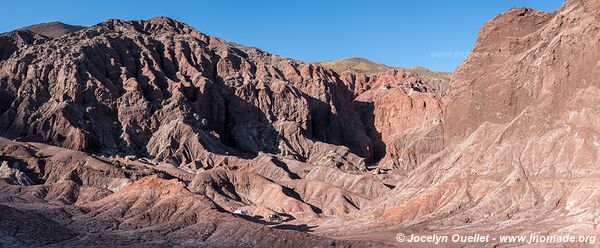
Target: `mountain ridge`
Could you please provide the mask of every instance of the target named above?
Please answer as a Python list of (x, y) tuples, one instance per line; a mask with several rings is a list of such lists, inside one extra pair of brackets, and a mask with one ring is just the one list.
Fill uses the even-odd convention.
[(372, 76), (383, 73), (387, 71), (400, 69), (412, 74), (424, 81), (427, 84), (433, 87), (439, 94), (444, 95), (449, 86), (452, 73), (448, 72), (430, 70), (424, 67), (419, 67), (405, 68), (388, 66), (382, 63), (377, 63), (361, 57), (353, 57), (345, 59), (316, 62), (317, 64), (333, 70), (337, 73), (341, 75), (347, 72), (357, 74), (365, 74), (369, 76)]
[[(447, 90), (404, 68), (393, 68), (374, 74), (338, 72), (316, 64), (288, 59), (205, 35), (185, 24), (163, 17), (142, 21), (111, 20), (53, 39), (31, 40), (27, 33), (17, 33), (1, 42), (11, 53), (0, 60), (0, 136), (0, 199), (0, 209), (10, 217), (8, 224), (0, 224), (0, 241), (10, 245), (66, 244), (74, 246), (115, 244), (214, 245), (218, 244), (266, 247), (304, 246), (365, 247), (397, 246), (396, 233), (445, 235), (483, 233), (493, 235), (593, 235), (597, 232), (599, 199), (595, 191), (600, 183), (598, 125), (600, 100), (598, 87), (600, 51), (593, 49), (600, 34), (599, 3), (573, 0), (552, 14), (519, 7), (500, 14), (482, 27), (472, 53), (453, 74)], [(14, 234), (8, 230), (31, 230), (19, 218), (56, 237), (37, 240), (27, 231)], [(507, 245), (494, 240), (483, 245)], [(482, 246), (462, 243), (456, 246)]]

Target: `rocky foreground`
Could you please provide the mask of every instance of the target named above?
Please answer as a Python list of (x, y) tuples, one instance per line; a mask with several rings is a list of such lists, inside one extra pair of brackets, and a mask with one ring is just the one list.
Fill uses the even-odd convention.
[(471, 55), (454, 73), (450, 82), (435, 80), (420, 69), (387, 68), (369, 73), (329, 69), (327, 65), (295, 61), (205, 35), (180, 22), (162, 16), (145, 21), (110, 20), (88, 28), (58, 24), (33, 26), (0, 35), (0, 137), (0, 245), (9, 247), (40, 246), (132, 246), (261, 247), (377, 247), (400, 244), (393, 239), (397, 232), (411, 233), (570, 234), (599, 234), (600, 220), (600, 166), (600, 102), (599, 75), (600, 4), (594, 1), (571, 0), (553, 14), (522, 8), (509, 10), (484, 25)]

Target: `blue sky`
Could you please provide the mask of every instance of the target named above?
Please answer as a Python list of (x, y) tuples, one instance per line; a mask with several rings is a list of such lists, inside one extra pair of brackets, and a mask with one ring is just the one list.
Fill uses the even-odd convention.
[(422, 66), (437, 70), (452, 71), (468, 53), (474, 43), (480, 26), (496, 15), (512, 7), (524, 6), (551, 12), (562, 5), (562, 0), (458, 0), (454, 1), (432, 0), (393, 1), (376, 0), (364, 1), (348, 0), (312, 0), (216, 1), (158, 1), (154, 0), (140, 1), (6, 1), (2, 3), (4, 13), (0, 17), (0, 33), (40, 22), (59, 21), (71, 24), (92, 25), (111, 18), (128, 19), (147, 19), (154, 16), (168, 16), (191, 25), (202, 32), (245, 45), (257, 47), (269, 52), (304, 61), (314, 61), (338, 59), (350, 57), (362, 57), (393, 66), (411, 67)]

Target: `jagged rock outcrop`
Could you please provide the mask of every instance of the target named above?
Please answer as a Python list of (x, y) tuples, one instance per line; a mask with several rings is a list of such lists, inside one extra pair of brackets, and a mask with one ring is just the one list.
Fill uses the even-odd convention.
[[(245, 205), (256, 206), (260, 206), (275, 211), (287, 213), (297, 217), (297, 215), (307, 215), (307, 218), (317, 218), (316, 214), (312, 206), (298, 199), (294, 198), (291, 190), (275, 183), (259, 175), (252, 173), (222, 170), (224, 169), (216, 169), (205, 172), (199, 172), (189, 186), (190, 191), (202, 195), (207, 195), (220, 206), (231, 212)], [(251, 211), (253, 215), (258, 214), (253, 211)]]
[(0, 47), (3, 49), (0, 49), (0, 61), (6, 60), (14, 53), (18, 50), (27, 45), (44, 43), (45, 37), (27, 30), (18, 30), (12, 32), (0, 34)]
[[(287, 246), (378, 246), (382, 244), (334, 241), (297, 230), (346, 239), (365, 237), (395, 243), (393, 236), (400, 231), (407, 233), (458, 233), (489, 232), (495, 234), (597, 234), (600, 223), (598, 198), (600, 147), (600, 90), (598, 86), (600, 50), (596, 49), (600, 35), (600, 4), (592, 1), (571, 0), (553, 14), (522, 8), (509, 10), (483, 26), (471, 56), (456, 70), (447, 93), (408, 69), (397, 68), (375, 73), (336, 72), (321, 66), (287, 59), (205, 35), (184, 24), (164, 17), (143, 21), (109, 21), (54, 38), (41, 37), (37, 43), (29, 31), (19, 31), (0, 38), (9, 48), (0, 61), (0, 135), (16, 140), (0, 139), (0, 198), (0, 212), (10, 217), (0, 221), (0, 243), (17, 246), (46, 245), (113, 245), (216, 246), (282, 247)], [(39, 225), (35, 231), (22, 225)], [(55, 236), (34, 240), (34, 235), (50, 236)]]
[(410, 171), (428, 157), (443, 149), (443, 132), (441, 126), (441, 107), (438, 99), (431, 95), (412, 88), (407, 89), (389, 86), (365, 92), (357, 97), (354, 104), (367, 128), (367, 133), (374, 141), (373, 151), (374, 161), (378, 161), (380, 168), (397, 169), (404, 171)]
[(0, 89), (3, 96), (1, 109), (0, 136), (43, 142), (68, 148), (110, 155), (116, 154), (149, 156), (182, 166), (190, 171), (222, 165), (222, 156), (253, 157), (259, 152), (278, 154), (313, 163), (327, 164), (348, 170), (365, 170), (365, 164), (378, 160), (373, 156), (374, 146), (381, 146), (382, 140), (368, 124), (359, 115), (372, 114), (356, 110), (352, 103), (357, 95), (369, 90), (392, 86), (427, 93), (432, 99), (437, 92), (419, 77), (404, 69), (396, 69), (372, 75), (344, 73), (340, 76), (329, 69), (268, 54), (255, 48), (245, 47), (205, 35), (182, 23), (162, 17), (144, 21), (128, 21), (112, 20), (84, 29), (70, 27), (62, 28), (59, 35), (48, 35), (48, 25), (13, 32), (11, 36), (40, 35), (40, 42), (28, 36), (11, 42), (17, 44), (7, 52), (0, 67)]
[(316, 141), (348, 147), (353, 154), (369, 159), (372, 142), (366, 134), (357, 112), (352, 107), (353, 96), (334, 72), (320, 67), (274, 56), (253, 48), (244, 47), (204, 35), (183, 24), (167, 18), (155, 18), (148, 21), (129, 21), (112, 20), (34, 45), (25, 45), (0, 64), (0, 82), (3, 99), (1, 136), (41, 141), (73, 149), (109, 154), (140, 154), (191, 167), (190, 162), (208, 160), (214, 154), (251, 157), (260, 151), (294, 156), (301, 160), (309, 159), (311, 146)]
[(83, 26), (70, 25), (58, 22), (52, 22), (50, 23), (46, 23), (29, 26), (10, 32), (0, 34), (0, 61), (7, 59), (15, 52), (27, 45), (40, 44), (50, 39), (55, 38), (80, 30), (84, 28)]
[[(512, 9), (498, 16), (483, 26), (472, 54), (457, 70), (445, 99), (443, 116), (444, 150), (430, 157), (416, 167), (385, 197), (377, 199), (368, 207), (361, 209), (362, 223), (374, 219), (370, 226), (386, 226), (391, 230), (408, 230), (412, 232), (453, 230), (453, 232), (481, 232), (514, 234), (545, 233), (562, 235), (567, 233), (581, 235), (598, 233), (598, 208), (600, 200), (594, 190), (600, 182), (598, 176), (600, 172), (596, 164), (599, 158), (598, 123), (600, 119), (597, 63), (600, 59), (600, 51), (590, 48), (597, 45), (600, 34), (599, 6), (598, 2), (572, 0), (554, 13), (546, 13), (524, 8)], [(381, 225), (383, 220), (392, 222)]]
[(7, 161), (2, 161), (0, 165), (0, 182), (2, 182), (13, 185), (22, 185), (26, 186), (35, 184), (33, 182), (26, 174), (22, 172), (20, 167), (18, 163), (10, 163)]
[[(204, 175), (222, 176), (227, 175), (238, 188), (231, 194), (244, 196), (243, 201), (248, 203), (247, 199), (264, 204), (270, 203), (275, 207), (278, 199), (269, 193), (263, 194), (261, 203), (255, 193), (267, 189), (276, 190), (285, 188), (249, 172), (227, 171), (222, 168), (200, 173), (191, 183), (177, 179), (166, 180), (174, 176), (158, 169), (150, 173), (138, 170), (140, 165), (151, 166), (140, 160), (123, 160), (123, 164), (97, 157), (77, 151), (42, 144), (17, 142), (0, 138), (1, 165), (0, 172), (0, 245), (4, 247), (35, 246), (101, 246), (109, 244), (116, 246), (145, 245), (219, 247), (223, 246), (232, 247), (246, 246), (251, 247), (382, 247), (380, 243), (352, 241), (338, 241), (297, 231), (309, 230), (315, 227), (288, 221), (277, 223), (268, 227), (254, 217), (234, 216), (226, 206), (232, 207), (233, 202), (224, 204), (212, 194), (198, 191), (214, 187), (220, 193), (219, 185), (200, 184)], [(313, 213), (311, 206), (296, 198), (290, 189), (285, 189), (280, 196), (307, 208), (307, 214)], [(317, 194), (309, 201), (319, 203), (321, 194)], [(272, 210), (263, 212), (266, 217)], [(326, 199), (335, 198), (331, 193)], [(10, 169), (7, 177), (5, 167)], [(259, 211), (261, 206), (254, 206)]]
[(216, 168), (198, 173), (188, 186), (191, 192), (209, 197), (218, 205), (229, 212), (233, 212), (238, 209), (243, 209), (253, 216), (266, 216), (271, 212), (284, 213), (299, 223), (318, 223), (320, 218), (329, 218), (355, 212), (372, 200), (389, 192), (390, 188), (383, 180), (373, 175), (344, 172), (338, 168), (313, 165), (289, 159), (273, 157), (272, 155), (262, 154), (254, 160), (237, 163), (238, 168)]
[(374, 89), (383, 86), (372, 82), (376, 82), (379, 74), (389, 74), (393, 72), (402, 76), (392, 80), (387, 80), (382, 83), (391, 84), (395, 84), (399, 82), (404, 81), (408, 78), (421, 82), (435, 90), (436, 94), (445, 95), (449, 85), (452, 73), (448, 72), (434, 71), (422, 67), (404, 68), (396, 68), (362, 58), (356, 57), (346, 59), (318, 62), (318, 64), (331, 69), (341, 75), (345, 74), (346, 78), (353, 75), (363, 81), (371, 81), (371, 84), (362, 82), (358, 88), (353, 87), (353, 79), (349, 79), (351, 89), (357, 90), (357, 94), (361, 93), (366, 89)]
[[(165, 180), (154, 176), (150, 176), (136, 182), (115, 193), (99, 199), (75, 204), (54, 202), (53, 205), (47, 205), (44, 200), (35, 203), (29, 202), (16, 204), (3, 202), (0, 207), (3, 217), (0, 223), (0, 245), (5, 246), (43, 246), (47, 245), (76, 246), (99, 246), (110, 244), (117, 246), (142, 245), (181, 246), (192, 245), (198, 247), (283, 247), (288, 246), (301, 247), (379, 247), (383, 244), (365, 242), (347, 241), (338, 241), (299, 232), (271, 228), (225, 213), (209, 199), (205, 196), (191, 193), (178, 180)], [(12, 192), (8, 193), (26, 198), (31, 195)], [(7, 193), (5, 188), (0, 188), (0, 198)], [(20, 210), (24, 205), (29, 207), (28, 211)]]

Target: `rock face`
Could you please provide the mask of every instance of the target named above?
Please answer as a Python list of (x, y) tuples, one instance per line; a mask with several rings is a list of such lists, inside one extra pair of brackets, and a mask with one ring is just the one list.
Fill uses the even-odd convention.
[[(413, 77), (418, 80), (423, 82), (427, 85), (435, 90), (435, 92), (443, 96), (448, 89), (452, 74), (448, 72), (434, 71), (422, 67), (404, 68), (396, 68), (388, 66), (384, 64), (375, 62), (362, 58), (355, 57), (346, 59), (327, 61), (318, 62), (318, 64), (331, 69), (341, 75), (345, 73), (354, 74), (364, 78), (369, 77), (374, 77), (375, 75), (384, 73), (387, 74), (395, 69), (404, 72), (406, 72), (408, 77)], [(367, 84), (364, 87), (376, 88), (375, 85)], [(393, 83), (393, 81), (382, 82), (385, 83)]]
[[(0, 147), (2, 151), (0, 173), (0, 212), (2, 216), (0, 223), (0, 245), (5, 247), (42, 246), (60, 245), (64, 247), (95, 246), (119, 246), (142, 245), (213, 247), (382, 247), (381, 243), (350, 241), (337, 241), (292, 230), (303, 230), (303, 225), (285, 224), (270, 228), (251, 218), (247, 219), (229, 213), (221, 207), (222, 203), (211, 199), (212, 194), (199, 194), (201, 179), (195, 179), (189, 189), (185, 182), (175, 179), (164, 171), (158, 171), (151, 176), (135, 162), (129, 160), (124, 167), (117, 167), (107, 161), (81, 152), (41, 144), (16, 142), (0, 138)], [(246, 190), (260, 190), (259, 183), (251, 182), (256, 188), (251, 189), (245, 184)], [(6, 161), (10, 161), (10, 174), (6, 173)], [(241, 172), (230, 171), (230, 175), (245, 175)], [(235, 194), (245, 195), (243, 190), (237, 188)], [(212, 170), (211, 174), (218, 174), (218, 170)], [(251, 177), (261, 178), (254, 173)], [(295, 198), (287, 197), (293, 203)], [(277, 186), (271, 182), (272, 188)], [(202, 173), (196, 178), (202, 178)]]
[[(381, 87), (404, 87), (405, 94), (412, 89), (424, 94), (421, 98), (432, 98), (432, 89), (421, 82), (420, 78), (402, 69), (369, 76), (346, 73), (341, 76), (332, 71), (319, 66), (286, 59), (251, 48), (241, 46), (204, 35), (186, 25), (167, 18), (160, 17), (145, 21), (128, 21), (112, 20), (53, 39), (42, 38), (38, 45), (35, 40), (13, 41), (18, 51), (1, 61), (0, 82), (3, 95), (0, 126), (4, 137), (48, 143), (72, 149), (89, 151), (93, 153), (149, 156), (185, 167), (190, 171), (218, 166), (219, 156), (229, 155), (250, 158), (261, 152), (290, 156), (298, 160), (315, 162), (331, 159), (336, 161), (338, 167), (355, 170), (364, 170), (364, 164), (380, 159), (382, 150), (373, 146), (381, 146), (382, 140), (374, 131), (380, 124), (361, 117), (353, 105), (355, 96), (368, 90)], [(372, 115), (375, 110), (360, 107), (361, 115)], [(426, 99), (433, 108), (437, 99)], [(373, 150), (379, 153), (374, 157)]]
[(242, 47), (198, 32), (186, 25), (167, 18), (155, 18), (148, 21), (129, 21), (112, 20), (36, 45), (27, 45), (2, 61), (0, 79), (3, 98), (1, 133), (4, 137), (46, 142), (68, 148), (107, 154), (134, 154), (153, 157), (177, 164), (187, 165), (191, 169), (212, 167), (215, 154), (251, 157), (261, 151), (292, 156), (300, 160), (314, 159), (310, 151), (316, 141), (348, 147), (353, 155), (369, 159), (372, 142), (368, 136), (358, 114), (352, 107), (353, 96), (334, 72), (320, 67), (274, 56), (253, 48)]
[(598, 139), (600, 132), (598, 65), (600, 54), (599, 49), (586, 49), (596, 46), (600, 35), (599, 4), (594, 1), (568, 1), (562, 8), (553, 13), (546, 13), (524, 8), (512, 9), (498, 16), (482, 27), (479, 37), (471, 55), (456, 71), (443, 105), (444, 150), (430, 157), (418, 165), (393, 190), (388, 196), (375, 201), (370, 207), (361, 209), (367, 219), (383, 220), (402, 225), (403, 229), (440, 231), (447, 228), (460, 226), (463, 231), (505, 233), (598, 234), (600, 197), (594, 192), (600, 183), (600, 171), (597, 165), (600, 148)]
[(117, 245), (292, 247), (338, 246), (381, 247), (382, 243), (332, 240), (328, 238), (377, 240), (393, 245), (396, 232), (412, 233), (569, 234), (598, 234), (600, 199), (596, 191), (600, 182), (600, 127), (599, 67), (600, 4), (592, 1), (572, 0), (552, 14), (523, 8), (511, 9), (483, 26), (472, 54), (457, 68), (447, 91), (412, 69), (392, 68), (371, 73), (339, 72), (317, 65), (287, 59), (205, 35), (184, 24), (162, 17), (144, 21), (112, 20), (52, 38), (26, 29), (1, 35), (0, 90), (0, 142), (0, 241), (2, 246), (62, 246)]
[(26, 45), (40, 44), (47, 40), (65, 35), (83, 29), (83, 26), (70, 25), (58, 22), (47, 23), (39, 24), (26, 27), (10, 32), (0, 34), (0, 46), (3, 50), (0, 50), (0, 61), (9, 58), (12, 53)]
[(443, 147), (443, 134), (441, 126), (441, 107), (438, 99), (428, 94), (422, 94), (418, 92), (419, 88), (384, 87), (368, 91), (358, 96), (354, 103), (360, 114), (364, 123), (371, 123), (367, 130), (370, 137), (375, 137), (374, 150), (374, 159), (379, 162), (380, 168), (399, 168), (405, 171), (409, 171), (430, 155), (439, 152)]
[[(373, 75), (345, 73), (341, 75), (322, 66), (287, 59), (205, 35), (184, 24), (165, 17), (159, 17), (144, 21), (110, 20), (88, 28), (73, 27), (55, 23), (29, 27), (2, 35), (3, 55), (0, 61), (0, 102), (0, 136), (16, 140), (1, 139), (4, 164), (0, 169), (5, 202), (24, 199), (43, 217), (50, 205), (59, 203), (70, 209), (80, 209), (87, 214), (75, 214), (60, 220), (42, 221), (50, 227), (70, 223), (61, 233), (64, 244), (73, 245), (87, 244), (97, 237), (77, 241), (71, 240), (75, 236), (99, 231), (90, 229), (79, 230), (79, 223), (90, 222), (108, 229), (119, 241), (122, 230), (151, 229), (166, 226), (197, 225), (186, 221), (194, 212), (163, 216), (162, 209), (179, 208), (232, 213), (241, 208), (253, 215), (249, 220), (280, 229), (310, 231), (324, 220), (355, 214), (371, 201), (388, 193), (393, 187), (387, 178), (367, 173), (368, 167), (383, 159), (390, 162), (384, 169), (402, 168), (407, 171), (431, 152), (412, 142), (405, 143), (398, 137), (417, 134), (417, 123), (439, 118), (439, 94), (419, 77), (403, 69), (393, 69)], [(176, 202), (181, 196), (162, 198), (161, 187), (169, 187), (158, 179), (144, 181), (154, 173), (165, 179), (178, 178), (190, 199), (184, 203)], [(119, 212), (130, 207), (125, 199), (131, 197), (131, 202), (176, 201), (173, 205), (133, 207), (125, 213)], [(136, 242), (189, 242), (180, 240), (159, 238), (152, 232), (149, 239)], [(21, 206), (7, 204), (13, 215), (20, 215)], [(397, 99), (396, 108), (390, 115), (378, 110), (393, 105)], [(33, 240), (8, 243), (21, 245), (36, 244)], [(267, 220), (274, 212), (278, 217), (275, 222)], [(406, 165), (396, 162), (404, 158), (411, 161)], [(385, 142), (399, 142), (386, 149)], [(406, 123), (391, 129), (395, 121)], [(211, 225), (221, 225), (220, 218)], [(201, 219), (213, 217), (204, 214)]]
[(8, 59), (12, 54), (21, 48), (27, 45), (38, 44), (42, 43), (46, 38), (30, 31), (25, 30), (25, 31), (18, 30), (8, 33), (0, 34), (0, 47), (2, 47), (2, 50), (0, 50), (0, 61)]

